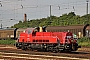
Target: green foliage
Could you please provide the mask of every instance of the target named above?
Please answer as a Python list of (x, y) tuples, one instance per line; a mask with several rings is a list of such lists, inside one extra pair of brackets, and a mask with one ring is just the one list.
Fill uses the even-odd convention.
[[(89, 46), (90, 48), (90, 39), (85, 37), (84, 37), (82, 38), (81, 38), (77, 40), (79, 45), (82, 46)], [(8, 39), (6, 40), (0, 40), (0, 44), (13, 45), (15, 44), (15, 40)]]
[(90, 39), (86, 37), (82, 37), (84, 38), (78, 39), (78, 41), (79, 45), (84, 46), (90, 46)]
[(51, 20), (50, 17), (39, 19), (33, 19), (29, 21), (24, 21), (26, 22), (19, 21), (19, 23), (18, 23), (13, 26), (10, 27), (15, 28), (25, 28), (32, 27), (45, 26), (60, 26), (73, 25), (79, 25), (77, 24), (82, 25), (89, 23), (90, 23), (90, 14), (82, 16), (77, 15), (73, 12), (71, 12), (67, 14), (63, 14), (63, 15), (58, 17), (54, 16), (51, 16)]
[(0, 44), (12, 45), (16, 44), (15, 43), (15, 40), (7, 39), (9, 40), (0, 40)]

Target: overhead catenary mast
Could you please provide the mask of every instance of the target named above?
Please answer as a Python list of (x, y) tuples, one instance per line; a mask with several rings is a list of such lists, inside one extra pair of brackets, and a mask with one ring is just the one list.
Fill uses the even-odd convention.
[(2, 25), (1, 23), (1, 27), (2, 29)]
[(50, 6), (50, 22), (51, 20), (51, 4)]
[(88, 18), (88, 4), (89, 0), (86, 0), (87, 4), (86, 9), (87, 21), (87, 25), (89, 21)]
[(87, 4), (86, 10), (86, 14), (88, 14), (88, 4), (89, 0), (86, 0)]
[(51, 4), (50, 6), (50, 19), (49, 24), (51, 24), (51, 19), (52, 21), (51, 14)]

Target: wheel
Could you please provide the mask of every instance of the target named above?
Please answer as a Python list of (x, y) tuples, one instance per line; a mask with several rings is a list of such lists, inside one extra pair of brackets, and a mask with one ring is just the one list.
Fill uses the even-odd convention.
[(17, 49), (21, 49), (21, 47), (17, 47)]
[(26, 50), (26, 48), (23, 42), (22, 44), (21, 50), (22, 48), (22, 50)]

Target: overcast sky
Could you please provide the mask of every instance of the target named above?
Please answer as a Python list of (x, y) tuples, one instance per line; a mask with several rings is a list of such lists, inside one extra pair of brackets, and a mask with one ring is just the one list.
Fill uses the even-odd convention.
[[(42, 18), (46, 17), (50, 15), (50, 4), (51, 6), (51, 14), (57, 16), (61, 16), (63, 14), (68, 13), (72, 11), (76, 13), (76, 15), (81, 15), (81, 16), (86, 14), (86, 0), (0, 0), (0, 26), (2, 23), (3, 27), (11, 26), (19, 22), (19, 21), (23, 21), (24, 19), (24, 13), (28, 14), (27, 15), (27, 19), (32, 20), (30, 19), (35, 19)], [(88, 0), (89, 2), (88, 1), (89, 4), (89, 8), (90, 6), (90, 1)], [(90, 7), (88, 11), (89, 11), (90, 14)], [(14, 20), (11, 20), (12, 19)]]

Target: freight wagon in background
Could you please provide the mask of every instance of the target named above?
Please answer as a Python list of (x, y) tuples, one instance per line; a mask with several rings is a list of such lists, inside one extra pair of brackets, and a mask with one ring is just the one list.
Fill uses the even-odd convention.
[(24, 31), (26, 28), (0, 28), (0, 41), (2, 39), (6, 40), (7, 39), (17, 39), (20, 33)]
[(1, 29), (0, 30), (0, 39), (5, 39), (3, 40), (11, 38), (12, 40), (14, 37), (14, 32), (15, 28), (3, 28)]
[[(76, 34), (77, 38), (80, 38), (85, 36), (90, 38), (90, 24), (85, 24), (87, 25), (79, 25), (65, 26), (47, 26), (46, 28), (47, 32), (72, 32), (75, 36)], [(0, 28), (0, 39), (5, 39), (3, 40), (8, 39), (15, 39), (16, 40), (21, 32), (25, 31), (26, 28)]]
[(90, 38), (90, 24), (85, 24), (87, 25), (78, 25), (66, 26), (49, 26), (45, 29), (49, 32), (65, 32), (63, 31), (67, 32), (71, 32), (77, 36), (77, 38), (80, 38), (85, 36)]

